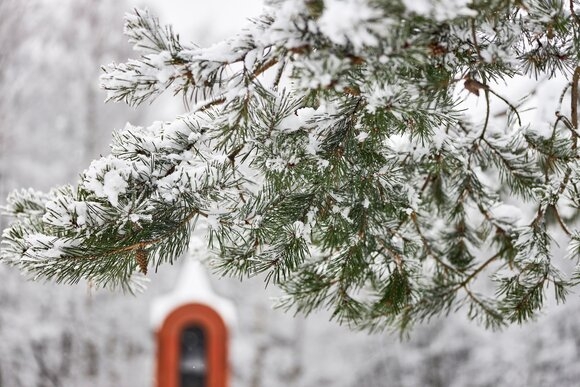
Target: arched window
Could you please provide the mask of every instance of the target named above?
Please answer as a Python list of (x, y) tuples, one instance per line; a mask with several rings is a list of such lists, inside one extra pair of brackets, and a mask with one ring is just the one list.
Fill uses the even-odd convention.
[(214, 309), (206, 305), (195, 303), (183, 305), (172, 311), (165, 319), (161, 327), (157, 332), (158, 351), (156, 387), (227, 387), (228, 381), (227, 338), (227, 329), (223, 319)]

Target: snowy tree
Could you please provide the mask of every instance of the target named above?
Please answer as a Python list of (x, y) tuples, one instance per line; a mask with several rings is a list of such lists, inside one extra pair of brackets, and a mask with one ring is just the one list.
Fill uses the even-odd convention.
[[(145, 128), (130, 125), (114, 134), (110, 155), (92, 162), (76, 187), (62, 186), (46, 194), (28, 190), (11, 194), (5, 210), (14, 220), (3, 233), (1, 259), (36, 277), (74, 284), (84, 278), (98, 285), (137, 290), (148, 269), (172, 261), (186, 248), (193, 229), (206, 231), (209, 245), (216, 251), (215, 270), (238, 278), (260, 274), (286, 292), (279, 305), (306, 313), (319, 308), (329, 309), (336, 320), (369, 330), (393, 327), (403, 330), (417, 322), (464, 308), (469, 316), (492, 328), (533, 318), (542, 307), (549, 289), (560, 303), (580, 277), (574, 265), (580, 251), (580, 235), (575, 226), (580, 198), (578, 191), (578, 102), (580, 18), (575, 12), (576, 1), (541, 0), (527, 1), (485, 0), (463, 1), (277, 0), (242, 33), (208, 48), (184, 44), (169, 26), (163, 26), (146, 10), (127, 15), (125, 32), (141, 57), (105, 67), (101, 81), (109, 100), (138, 105), (168, 90), (182, 97), (190, 112), (172, 122), (157, 122)], [(568, 253), (563, 255), (558, 245), (568, 245)]]

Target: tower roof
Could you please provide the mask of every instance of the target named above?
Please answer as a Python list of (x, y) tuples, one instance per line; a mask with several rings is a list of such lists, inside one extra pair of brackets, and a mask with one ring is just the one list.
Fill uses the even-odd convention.
[(235, 309), (232, 302), (216, 294), (211, 287), (208, 277), (206, 269), (198, 257), (200, 252), (197, 248), (192, 250), (185, 257), (175, 288), (169, 293), (153, 300), (150, 315), (152, 327), (156, 330), (160, 328), (166, 318), (172, 311), (181, 306), (192, 303), (197, 303), (206, 305), (214, 309), (223, 319), (227, 325), (232, 326), (235, 322)]

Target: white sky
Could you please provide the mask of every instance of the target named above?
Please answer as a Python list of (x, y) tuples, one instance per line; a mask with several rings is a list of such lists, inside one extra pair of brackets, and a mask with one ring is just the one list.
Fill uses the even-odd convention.
[(263, 7), (263, 0), (141, 0), (129, 0), (130, 7), (146, 7), (159, 16), (163, 24), (173, 24), (175, 32), (180, 34), (182, 42), (193, 42), (201, 46), (205, 46), (225, 38), (234, 34), (247, 24), (247, 19), (259, 15)]

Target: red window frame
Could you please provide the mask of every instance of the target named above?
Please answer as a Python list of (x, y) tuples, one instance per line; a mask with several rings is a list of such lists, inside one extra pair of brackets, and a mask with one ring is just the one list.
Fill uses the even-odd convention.
[(207, 342), (206, 354), (207, 368), (207, 387), (228, 387), (228, 337), (226, 325), (223, 320), (215, 310), (208, 306), (197, 303), (192, 303), (181, 306), (170, 313), (157, 333), (157, 354), (156, 387), (179, 387), (179, 377), (180, 339), (182, 331), (190, 325), (198, 325), (204, 329)]

